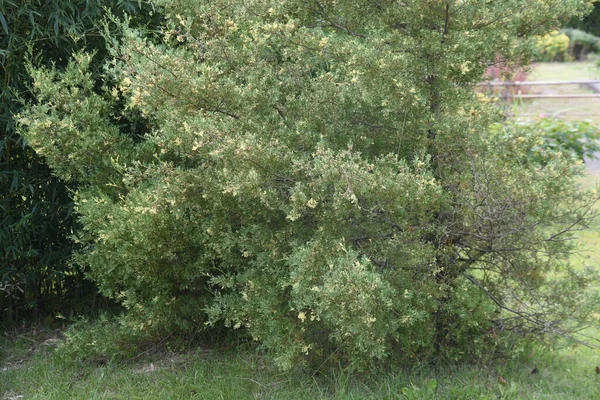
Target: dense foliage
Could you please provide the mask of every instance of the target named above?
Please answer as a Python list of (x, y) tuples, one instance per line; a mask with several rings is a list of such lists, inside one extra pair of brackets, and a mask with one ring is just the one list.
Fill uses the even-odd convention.
[(539, 136), (541, 141), (540, 145), (546, 149), (558, 152), (564, 152), (576, 157), (580, 160), (595, 158), (600, 150), (598, 142), (600, 139), (600, 127), (589, 121), (566, 121), (558, 118), (549, 117), (545, 118), (540, 118), (533, 121), (505, 123), (497, 128), (520, 132), (521, 135), (534, 134)]
[[(558, 0), (485, 2), (480, 0), (312, 1), (160, 0), (169, 12), (170, 27), (160, 45), (125, 27), (122, 43), (113, 42), (105, 87), (96, 93), (89, 69), (93, 56), (78, 53), (64, 72), (52, 67), (33, 71), (37, 101), (20, 115), (21, 131), (61, 178), (77, 184), (75, 201), (80, 223), (78, 261), (86, 265), (103, 294), (121, 302), (128, 309), (122, 325), (144, 336), (169, 332), (201, 332), (221, 324), (249, 335), (270, 350), (284, 369), (301, 360), (317, 367), (326, 361), (350, 361), (361, 367), (390, 357), (401, 363), (438, 356), (456, 359), (485, 352), (506, 332), (535, 335), (567, 334), (592, 311), (585, 286), (590, 278), (568, 266), (573, 231), (586, 224), (595, 195), (578, 191), (575, 178), (584, 171), (579, 160), (563, 148), (546, 146), (538, 130), (501, 129), (491, 124), (503, 118), (491, 99), (473, 90), (490, 64), (526, 62), (535, 47), (536, 38), (587, 9), (588, 1)], [(147, 120), (149, 132), (136, 138), (123, 134), (114, 122), (138, 112)]]
[(596, 53), (600, 52), (600, 37), (591, 34), (578, 29), (566, 28), (559, 31), (555, 31), (538, 38), (537, 53), (536, 60), (544, 62), (565, 61), (579, 61), (586, 60), (590, 53)]
[(73, 202), (63, 181), (53, 175), (44, 160), (36, 154), (15, 131), (13, 115), (21, 109), (23, 100), (32, 99), (29, 89), (31, 81), (26, 65), (28, 61), (36, 65), (64, 68), (73, 52), (83, 49), (96, 51), (97, 56), (91, 67), (97, 77), (106, 54), (105, 41), (100, 34), (102, 19), (108, 7), (116, 14), (144, 12), (138, 15), (133, 24), (141, 25), (153, 20), (148, 14), (149, 6), (135, 0), (22, 1), (0, 0), (0, 58), (1, 62), (0, 101), (2, 105), (0, 120), (0, 312), (5, 321), (18, 319), (36, 313), (50, 313), (68, 307), (91, 306), (92, 297), (83, 302), (84, 297), (92, 296), (96, 291), (93, 284), (86, 282), (80, 270), (68, 262), (75, 246), (69, 237), (75, 224)]
[(554, 31), (539, 38), (538, 39), (536, 60), (544, 62), (563, 61), (569, 61), (570, 59), (569, 51), (570, 47), (570, 36), (561, 31)]
[(600, 53), (600, 37), (577, 29), (564, 29), (562, 30), (569, 38), (569, 52), (574, 60), (585, 60), (589, 53)]
[(593, 8), (590, 13), (583, 18), (574, 18), (569, 22), (569, 26), (586, 32), (592, 34), (596, 36), (600, 36), (600, 1), (595, 0), (593, 4)]

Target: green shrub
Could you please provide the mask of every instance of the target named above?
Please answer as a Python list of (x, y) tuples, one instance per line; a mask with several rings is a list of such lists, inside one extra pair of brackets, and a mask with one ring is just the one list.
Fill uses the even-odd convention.
[[(141, 326), (139, 315), (133, 314), (126, 315), (102, 314), (94, 319), (86, 318), (80, 318), (75, 321), (71, 321), (68, 327), (64, 332), (64, 338), (56, 349), (58, 355), (66, 363), (74, 363), (100, 364), (129, 362), (138, 359), (143, 354), (149, 355), (171, 351), (183, 351), (193, 345), (206, 344), (207, 334), (197, 336), (188, 333), (195, 331), (189, 329), (187, 336), (181, 336), (182, 329), (175, 329), (166, 324), (155, 324), (147, 323)], [(223, 331), (213, 330), (212, 344), (214, 346), (233, 343), (232, 336)]]
[(535, 135), (540, 138), (539, 148), (559, 152), (563, 151), (582, 160), (586, 158), (595, 158), (600, 150), (600, 146), (597, 141), (600, 140), (600, 130), (597, 125), (587, 121), (566, 121), (556, 118), (540, 118), (531, 122), (521, 123), (508, 123), (505, 129), (520, 131), (525, 135), (535, 132)]
[(64, 339), (57, 348), (57, 354), (67, 362), (85, 362), (103, 364), (116, 360), (125, 360), (133, 358), (143, 350), (142, 346), (150, 346), (158, 335), (148, 335), (144, 337), (143, 333), (114, 318), (103, 315), (93, 321), (82, 319), (71, 323), (69, 327), (64, 333)]
[[(437, 8), (418, 0), (398, 8), (396, 2), (324, 2), (321, 9), (303, 1), (269, 2), (167, 0), (172, 19), (162, 44), (155, 44), (126, 28), (123, 43), (114, 43), (103, 92), (96, 91), (88, 71), (91, 55), (78, 54), (64, 71), (43, 68), (33, 72), (38, 99), (19, 116), (20, 130), (59, 175), (76, 186), (76, 208), (82, 228), (76, 235), (84, 248), (77, 256), (105, 295), (121, 302), (127, 311), (122, 324), (152, 337), (158, 333), (201, 334), (218, 325), (249, 335), (271, 353), (283, 369), (301, 363), (315, 369), (328, 363), (353, 365), (362, 370), (384, 359), (406, 364), (417, 360), (477, 358), (494, 345), (499, 332), (545, 336), (566, 334), (590, 317), (585, 296), (590, 277), (569, 273), (572, 230), (587, 224), (594, 194), (577, 192), (576, 179), (583, 171), (570, 154), (551, 148), (539, 148), (540, 135), (490, 126), (503, 117), (489, 99), (471, 90), (489, 64), (498, 59), (515, 60), (530, 52), (534, 41), (517, 39), (525, 32), (536, 35), (555, 26), (551, 22), (586, 8), (585, 2), (567, 1), (560, 16), (548, 2), (523, 10), (522, 1), (466, 3), (450, 14), (450, 3), (440, 1)], [(135, 140), (121, 132), (114, 122), (131, 111), (139, 113), (148, 121), (148, 132)], [(504, 15), (521, 15), (506, 25)], [(540, 160), (525, 156), (534, 151)]]
[(570, 59), (569, 53), (570, 43), (570, 39), (568, 35), (562, 32), (554, 31), (539, 38), (537, 46), (537, 60), (546, 62), (559, 61), (569, 61)]
[(591, 34), (577, 29), (563, 29), (562, 32), (569, 37), (569, 53), (575, 60), (586, 60), (588, 53), (596, 53), (600, 52), (600, 37)]

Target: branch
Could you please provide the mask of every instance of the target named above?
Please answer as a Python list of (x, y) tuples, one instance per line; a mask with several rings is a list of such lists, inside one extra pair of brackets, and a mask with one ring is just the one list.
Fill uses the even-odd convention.
[(363, 38), (367, 38), (367, 35), (361, 34), (354, 31), (347, 27), (333, 21), (328, 17), (324, 7), (317, 1), (316, 3), (322, 17), (327, 24), (326, 26), (334, 28), (345, 32), (353, 36)]
[(351, 35), (352, 36), (363, 38), (367, 38), (367, 35), (358, 33), (353, 31), (347, 27), (341, 25), (332, 21), (328, 20), (328, 25), (327, 26), (335, 28), (339, 30), (341, 30)]
[(274, 106), (278, 113), (284, 121), (286, 121), (286, 117), (284, 112), (282, 108), (276, 105)]
[(450, 3), (448, 0), (446, 1), (445, 14), (445, 18), (443, 34), (444, 38), (441, 40), (444, 40), (446, 35), (447, 35), (449, 26), (449, 14), (450, 7)]
[[(468, 274), (464, 274), (465, 278), (467, 279), (481, 290), (498, 306), (502, 309), (511, 313), (541, 328), (541, 331), (549, 331), (555, 334), (566, 337), (575, 342), (590, 348), (597, 348), (587, 342), (575, 339), (572, 334), (562, 329), (556, 327), (556, 324), (561, 321), (546, 322), (536, 317), (533, 313), (518, 311), (506, 305), (487, 290), (483, 286), (476, 278)], [(598, 341), (600, 342), (600, 340), (578, 333), (581, 336)]]
[(223, 110), (220, 108), (218, 107), (211, 111), (218, 112), (238, 120), (241, 118), (239, 115)]

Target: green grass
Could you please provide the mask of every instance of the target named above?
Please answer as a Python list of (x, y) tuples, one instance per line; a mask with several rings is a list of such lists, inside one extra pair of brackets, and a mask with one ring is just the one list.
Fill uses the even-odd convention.
[[(136, 362), (102, 365), (85, 364), (64, 361), (33, 334), (3, 340), (15, 346), (0, 370), (0, 399), (7, 399), (64, 399), (595, 399), (600, 398), (600, 377), (594, 370), (600, 362), (597, 354), (581, 348), (555, 353), (547, 353), (541, 350), (535, 351), (531, 357), (486, 365), (448, 366), (441, 370), (422, 366), (409, 371), (384, 371), (367, 375), (360, 375), (341, 370), (335, 371), (329, 376), (314, 376), (301, 372), (280, 374), (265, 358), (250, 350), (215, 353), (200, 350), (183, 354), (162, 353)], [(535, 367), (540, 372), (531, 374)]]

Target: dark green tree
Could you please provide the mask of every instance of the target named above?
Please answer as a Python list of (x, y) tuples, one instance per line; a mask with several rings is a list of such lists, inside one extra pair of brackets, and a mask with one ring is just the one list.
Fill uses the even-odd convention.
[(594, 8), (588, 15), (583, 18), (576, 18), (570, 21), (569, 26), (573, 28), (579, 29), (596, 36), (600, 36), (600, 1), (596, 0), (594, 3)]

